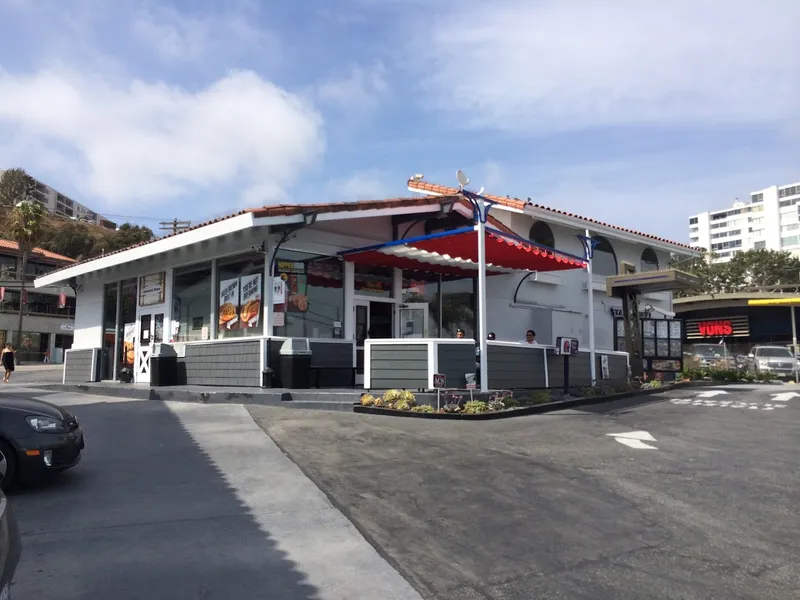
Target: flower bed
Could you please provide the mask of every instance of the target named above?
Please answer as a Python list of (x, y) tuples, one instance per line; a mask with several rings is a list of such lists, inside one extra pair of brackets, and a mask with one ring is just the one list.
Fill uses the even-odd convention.
[[(374, 396), (370, 394), (363, 394), (359, 402), (360, 406), (379, 408), (402, 412), (476, 415), (487, 413), (496, 413), (514, 409), (524, 404), (515, 399), (513, 393), (508, 391), (498, 391), (489, 396), (488, 401), (480, 400), (467, 400), (465, 395), (449, 392), (442, 395), (440, 408), (425, 404), (417, 404), (416, 397), (412, 392), (405, 390), (388, 390), (381, 396)], [(534, 392), (534, 398), (524, 400), (525, 405), (542, 403), (550, 401), (550, 393), (546, 392)]]

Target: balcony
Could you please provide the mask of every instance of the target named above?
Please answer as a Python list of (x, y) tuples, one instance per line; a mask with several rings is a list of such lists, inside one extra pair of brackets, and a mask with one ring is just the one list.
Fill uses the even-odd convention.
[[(70, 306), (61, 309), (56, 306), (37, 304), (29, 304), (24, 312), (25, 316), (42, 317), (49, 317), (63, 319), (74, 319), (75, 315), (75, 308)], [(16, 300), (11, 302), (0, 302), (0, 314), (10, 314), (19, 315), (19, 304)]]

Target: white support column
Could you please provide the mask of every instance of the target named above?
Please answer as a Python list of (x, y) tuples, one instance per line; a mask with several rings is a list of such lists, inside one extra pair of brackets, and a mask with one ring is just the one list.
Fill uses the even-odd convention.
[(273, 262), (273, 258), (276, 252), (276, 240), (271, 236), (267, 236), (264, 242), (266, 251), (264, 255), (265, 259), (264, 270), (264, 295), (263, 318), (264, 325), (262, 334), (266, 337), (270, 337), (274, 335), (274, 289), (273, 272), (270, 271), (270, 266)]
[[(592, 259), (587, 255), (588, 303), (589, 350), (590, 354), (590, 370), (591, 386), (597, 385), (596, 366), (595, 329), (594, 324), (593, 280)], [(586, 238), (590, 238), (591, 234), (588, 228), (585, 232)], [(587, 239), (589, 253), (591, 253), (591, 242)]]
[(398, 338), (400, 337), (400, 322), (399, 306), (402, 302), (403, 296), (403, 270), (395, 267), (393, 270), (393, 295), (395, 302), (393, 306), (393, 337)]
[(486, 206), (484, 201), (481, 197), (478, 201), (478, 261), (479, 265), (478, 272), (478, 312), (480, 360), (480, 386), (482, 392), (488, 392), (488, 386), (487, 318), (486, 285), (486, 251), (485, 228)]
[(343, 270), (344, 302), (343, 326), (344, 328), (343, 333), (344, 339), (349, 340), (355, 339), (355, 307), (354, 302), (355, 280), (355, 266), (353, 262), (344, 261)]
[(795, 379), (797, 383), (800, 376), (800, 373), (798, 373), (797, 360), (797, 343), (795, 306), (790, 306), (791, 314), (792, 339), (793, 345), (793, 354), (795, 358)]

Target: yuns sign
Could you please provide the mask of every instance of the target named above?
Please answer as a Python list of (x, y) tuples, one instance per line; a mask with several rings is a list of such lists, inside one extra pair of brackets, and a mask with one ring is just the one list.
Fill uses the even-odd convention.
[(747, 316), (735, 316), (733, 317), (718, 319), (697, 319), (685, 321), (686, 339), (692, 339), (720, 338), (729, 337), (749, 337), (749, 321)]

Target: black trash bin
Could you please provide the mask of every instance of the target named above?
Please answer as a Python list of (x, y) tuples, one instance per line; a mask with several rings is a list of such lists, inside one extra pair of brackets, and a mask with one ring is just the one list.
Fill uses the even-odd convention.
[(177, 384), (177, 355), (169, 348), (157, 347), (155, 351), (151, 354), (149, 361), (150, 371), (150, 387), (173, 386)]
[(280, 352), (280, 366), (282, 387), (292, 389), (306, 389), (310, 388), (312, 352), (311, 352), (309, 340), (304, 338), (290, 338), (285, 341), (281, 347)]

